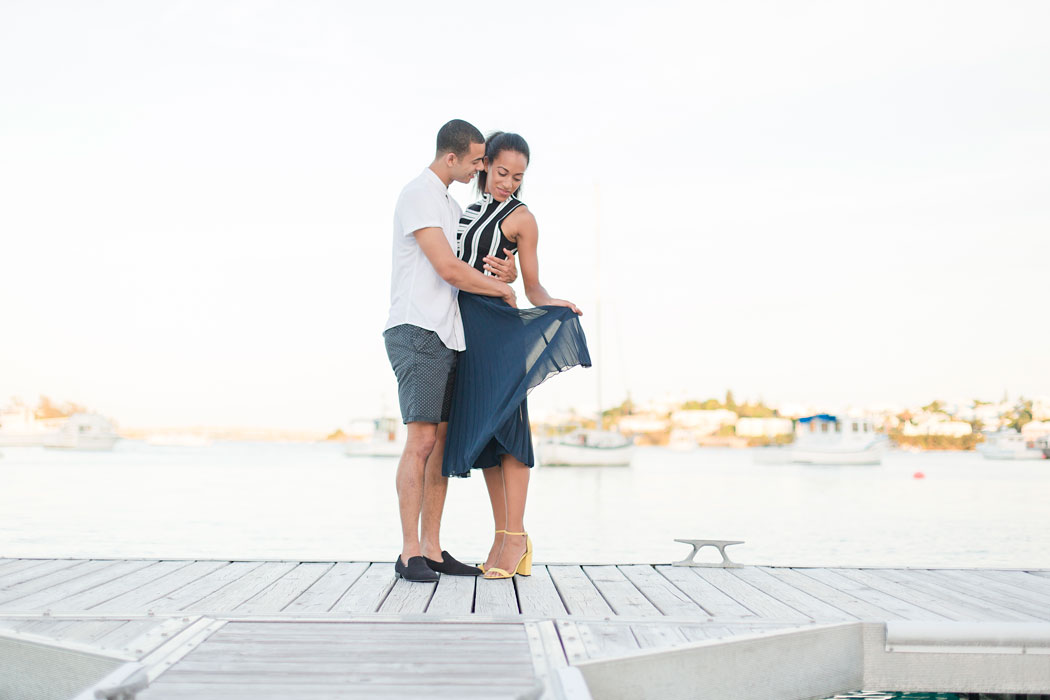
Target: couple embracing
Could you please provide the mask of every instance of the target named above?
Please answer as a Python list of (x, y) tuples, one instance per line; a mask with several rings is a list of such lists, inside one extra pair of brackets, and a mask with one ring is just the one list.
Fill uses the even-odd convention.
[[(550, 376), (577, 365), (591, 366), (577, 306), (551, 296), (539, 281), (537, 252), (538, 230), (535, 218), (518, 196), (530, 157), (528, 143), (518, 134), (496, 132), (485, 139), (478, 129), (463, 120), (452, 120), (438, 130), (435, 160), (402, 190), (394, 214), (390, 315), (383, 334), (390, 363), (397, 378), (400, 409), (408, 436), (396, 476), (403, 544), (394, 571), (409, 581), (433, 582), (442, 574), (504, 578), (531, 573), (532, 543), (523, 526), (530, 472), (534, 460), (526, 401), (527, 392)], [(440, 523), (449, 476), (467, 477), (474, 468), (482, 469), (491, 503), (495, 530), (489, 554), (481, 568), (459, 562), (440, 546)], [(480, 199), (463, 211), (447, 191), (451, 182), (475, 183)], [(509, 284), (517, 279), (516, 254), (527, 298), (536, 308), (518, 309), (515, 293)]]

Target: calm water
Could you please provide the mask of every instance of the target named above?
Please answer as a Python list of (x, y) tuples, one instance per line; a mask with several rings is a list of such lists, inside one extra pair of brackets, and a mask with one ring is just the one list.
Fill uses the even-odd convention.
[[(672, 541), (676, 537), (739, 539), (747, 542), (730, 550), (736, 560), (753, 564), (1050, 567), (1050, 531), (1045, 518), (1050, 502), (1050, 462), (992, 462), (972, 453), (890, 453), (879, 467), (819, 467), (755, 464), (752, 450), (707, 449), (686, 453), (643, 447), (631, 468), (535, 468), (533, 475), (527, 522), (540, 562), (667, 562), (683, 557), (689, 549)], [(392, 560), (399, 548), (393, 460), (346, 458), (338, 445), (220, 443), (206, 448), (160, 447), (123, 440), (112, 453), (59, 452), (35, 448), (4, 448), (0, 464), (0, 557), (106, 557), (356, 559)], [(479, 559), (488, 549), (492, 524), (482, 477), (451, 482), (442, 544), (462, 559)]]

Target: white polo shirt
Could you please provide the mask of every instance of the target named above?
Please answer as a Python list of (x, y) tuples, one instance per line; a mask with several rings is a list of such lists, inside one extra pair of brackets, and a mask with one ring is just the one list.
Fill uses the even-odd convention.
[(424, 228), (437, 227), (442, 229), (451, 249), (455, 251), (455, 235), (462, 210), (439, 177), (428, 166), (420, 175), (405, 186), (399, 197), (394, 214), (390, 313), (384, 330), (403, 324), (410, 324), (435, 332), (446, 347), (459, 351), (465, 350), (464, 334), (458, 304), (458, 290), (440, 277), (425, 255), (413, 233)]

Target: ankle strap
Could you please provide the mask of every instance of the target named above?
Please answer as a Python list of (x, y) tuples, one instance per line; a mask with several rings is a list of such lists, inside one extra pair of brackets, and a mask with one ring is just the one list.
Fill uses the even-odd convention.
[(503, 532), (506, 534), (516, 536), (524, 536), (528, 534), (525, 532), (512, 532), (504, 530)]
[(496, 535), (497, 534), (502, 533), (507, 533), (507, 531), (503, 529), (499, 529), (495, 530)]

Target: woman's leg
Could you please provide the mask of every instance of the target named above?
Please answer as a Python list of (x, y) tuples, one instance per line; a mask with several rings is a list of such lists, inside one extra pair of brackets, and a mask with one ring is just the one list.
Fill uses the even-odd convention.
[[(488, 491), (493, 514), (494, 530), (507, 530), (507, 516), (506, 497), (502, 465), (482, 469)], [(486, 570), (495, 566), (504, 542), (504, 533), (497, 533), (484, 564)]]
[[(530, 473), (530, 468), (511, 455), (503, 455), (501, 469), (506, 501), (506, 531), (511, 532), (525, 533), (524, 517)], [(495, 566), (513, 573), (526, 549), (526, 535), (507, 535)]]

